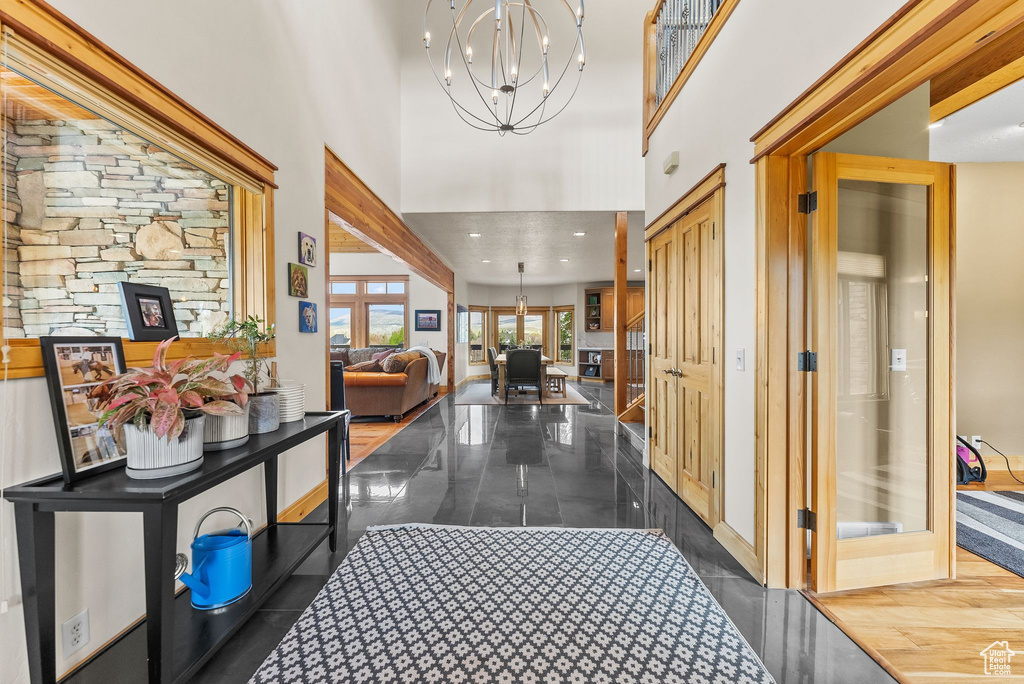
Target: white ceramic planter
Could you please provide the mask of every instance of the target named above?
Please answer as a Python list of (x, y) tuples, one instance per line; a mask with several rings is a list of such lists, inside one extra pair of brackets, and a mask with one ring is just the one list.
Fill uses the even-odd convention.
[(249, 430), (250, 402), (244, 408), (244, 413), (240, 415), (228, 415), (222, 416), (206, 414), (203, 443), (206, 450), (214, 451), (228, 449), (243, 445), (249, 440)]
[(153, 479), (172, 476), (188, 472), (201, 466), (203, 461), (203, 439), (206, 414), (187, 419), (185, 427), (178, 439), (174, 440), (158, 437), (148, 429), (140, 430), (131, 423), (125, 424), (124, 429), (127, 452), (127, 476), (137, 479)]

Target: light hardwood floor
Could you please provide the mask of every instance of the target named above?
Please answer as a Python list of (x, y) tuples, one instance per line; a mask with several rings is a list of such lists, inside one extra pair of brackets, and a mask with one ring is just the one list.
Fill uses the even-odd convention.
[[(805, 591), (809, 599), (901, 682), (917, 684), (986, 681), (994, 679), (984, 674), (984, 664), (980, 652), (995, 641), (1006, 641), (1021, 654), (1011, 660), (1011, 670), (1016, 676), (998, 681), (1024, 681), (1024, 579), (958, 546), (956, 558), (956, 579), (908, 584), (819, 595)], [(1024, 488), (1005, 472), (1005, 464), (992, 463), (987, 483), (959, 488), (978, 490), (1019, 490)]]
[(350, 426), (351, 455), (347, 466), (350, 470), (411, 423), (423, 413), (443, 398), (445, 394), (441, 393), (436, 397), (407, 413), (400, 423), (394, 423), (391, 419), (372, 422), (353, 422)]

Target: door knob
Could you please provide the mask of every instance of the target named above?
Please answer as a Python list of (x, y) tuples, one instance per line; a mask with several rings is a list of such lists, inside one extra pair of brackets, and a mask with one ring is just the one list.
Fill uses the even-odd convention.
[(677, 369), (673, 368), (673, 375), (678, 378), (678, 377), (682, 377), (683, 373), (680, 369)]

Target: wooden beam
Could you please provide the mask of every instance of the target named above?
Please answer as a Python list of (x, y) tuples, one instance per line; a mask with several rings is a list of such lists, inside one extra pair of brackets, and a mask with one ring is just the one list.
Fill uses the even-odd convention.
[(328, 220), (328, 241), (330, 253), (377, 253), (377, 250), (372, 246), (364, 242), (348, 231), (342, 226)]
[(455, 334), (457, 325), (455, 299), (454, 292), (450, 291), (447, 295), (447, 318), (448, 322), (447, 331), (447, 386), (448, 392), (454, 392), (455, 388), (455, 369), (456, 355)]
[(626, 331), (627, 311), (627, 256), (628, 234), (628, 213), (618, 211), (615, 216), (614, 247), (614, 319), (615, 323), (614, 336), (614, 404), (616, 416), (622, 413), (627, 409), (627, 392), (629, 360)]
[(1024, 23), (1007, 31), (1001, 35), (984, 42), (980, 49), (934, 77), (930, 80), (930, 120), (934, 122), (946, 117), (1019, 80), (1024, 77)]
[(440, 258), (332, 151), (325, 147), (325, 204), (328, 211), (352, 227), (346, 229), (377, 250), (401, 261), (412, 270), (448, 293), (454, 293), (454, 274)]

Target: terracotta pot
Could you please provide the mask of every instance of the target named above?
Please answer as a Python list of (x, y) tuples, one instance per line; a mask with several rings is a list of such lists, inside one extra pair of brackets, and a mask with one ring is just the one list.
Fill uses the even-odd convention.
[(153, 479), (177, 475), (191, 471), (201, 466), (203, 462), (203, 439), (206, 414), (200, 415), (186, 419), (186, 425), (181, 435), (175, 440), (159, 437), (149, 430), (148, 426), (141, 430), (131, 423), (125, 424), (124, 431), (127, 450), (127, 476), (137, 479)]
[(207, 414), (204, 429), (204, 448), (209, 451), (215, 451), (233, 448), (245, 444), (249, 439), (250, 405), (247, 401), (243, 415), (228, 415), (222, 416)]

